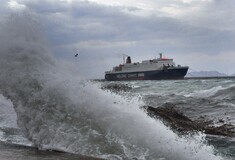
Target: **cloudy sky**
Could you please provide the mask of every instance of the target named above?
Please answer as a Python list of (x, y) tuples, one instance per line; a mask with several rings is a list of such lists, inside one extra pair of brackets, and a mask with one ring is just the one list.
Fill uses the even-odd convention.
[[(42, 27), (51, 49), (53, 53), (56, 57), (69, 60), (76, 64), (88, 78), (103, 78), (105, 70), (109, 70), (115, 65), (122, 63), (122, 54), (126, 54), (131, 56), (133, 61), (139, 61), (158, 57), (161, 51), (165, 57), (173, 58), (177, 64), (186, 65), (190, 66), (190, 71), (203, 71), (216, 70), (228, 74), (235, 73), (235, 0), (8, 0), (1, 0), (0, 13), (0, 22), (7, 18), (11, 12), (19, 12), (26, 9), (32, 11), (37, 15), (39, 23)], [(75, 52), (80, 54), (76, 59), (74, 56)]]

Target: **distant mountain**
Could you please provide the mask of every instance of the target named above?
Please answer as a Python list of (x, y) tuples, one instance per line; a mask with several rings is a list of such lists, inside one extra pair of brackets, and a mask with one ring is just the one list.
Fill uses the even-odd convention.
[(233, 75), (229, 75), (231, 76), (235, 76), (235, 74), (231, 74)]
[(219, 71), (200, 71), (198, 72), (188, 72), (186, 76), (187, 77), (218, 77), (229, 76), (227, 74), (218, 72)]

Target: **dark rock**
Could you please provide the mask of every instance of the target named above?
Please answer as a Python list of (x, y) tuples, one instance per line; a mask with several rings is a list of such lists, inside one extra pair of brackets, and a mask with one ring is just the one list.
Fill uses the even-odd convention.
[(132, 88), (132, 87), (126, 84), (122, 84), (112, 83), (108, 83), (110, 84), (106, 84), (101, 87), (101, 89), (105, 90), (109, 90), (113, 92), (127, 92), (131, 90)]
[(172, 104), (165, 104), (164, 106), (156, 108), (149, 106), (145, 106), (143, 107), (146, 111), (148, 115), (154, 118), (157, 118), (163, 121), (163, 123), (172, 128), (172, 130), (178, 132), (176, 133), (185, 134), (201, 131), (207, 134), (216, 135), (226, 136), (235, 137), (235, 126), (231, 124), (224, 124), (220, 126), (216, 127), (217, 126), (213, 126), (213, 121), (211, 120), (206, 120), (206, 118), (205, 117), (194, 120), (191, 119), (186, 116), (177, 109), (177, 107)]

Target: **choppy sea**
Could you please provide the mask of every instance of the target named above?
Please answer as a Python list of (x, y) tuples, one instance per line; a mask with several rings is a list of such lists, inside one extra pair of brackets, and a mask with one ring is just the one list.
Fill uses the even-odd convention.
[[(168, 103), (176, 105), (184, 114), (192, 119), (202, 116), (215, 121), (215, 123), (222, 119), (227, 123), (235, 124), (235, 79), (220, 79), (198, 80), (145, 81), (97, 82), (84, 81), (80, 84), (85, 92), (86, 89), (93, 92), (95, 89), (96, 94), (85, 93), (80, 100), (80, 95), (75, 96), (76, 101), (82, 101), (73, 104), (62, 102), (56, 97), (50, 97), (49, 102), (44, 102), (45, 107), (51, 107), (44, 112), (44, 106), (37, 105), (25, 107), (30, 111), (23, 112), (24, 120), (27, 119), (33, 122), (25, 122), (24, 125), (30, 125), (27, 131), (22, 130), (17, 123), (18, 120), (16, 111), (11, 100), (1, 95), (0, 100), (0, 136), (3, 148), (7, 147), (8, 153), (2, 152), (2, 156), (6, 159), (12, 159), (12, 157), (6, 158), (7, 153), (22, 159), (27, 158), (35, 158), (48, 159), (52, 158), (63, 159), (72, 159), (77, 156), (84, 155), (110, 159), (173, 159), (235, 159), (235, 138), (223, 136), (207, 135), (203, 133), (199, 133), (193, 136), (179, 136), (174, 133), (160, 121), (149, 118), (145, 112), (138, 108), (144, 105), (148, 105), (156, 107), (160, 107)], [(110, 84), (108, 83), (124, 84), (132, 87), (131, 91), (115, 93), (108, 91), (101, 90), (100, 86)], [(56, 152), (44, 152), (41, 150), (56, 150), (74, 154), (59, 154)], [(18, 144), (31, 147), (21, 147), (19, 152), (19, 147), (10, 144)], [(35, 138), (29, 139), (27, 134)], [(40, 150), (32, 150), (32, 148), (39, 148)], [(89, 96), (85, 101), (84, 97)], [(43, 99), (37, 97), (41, 100), (46, 101)], [(65, 97), (69, 99), (73, 97)]]
[[(81, 155), (97, 157), (112, 160), (120, 159), (147, 160), (210, 160), (235, 159), (235, 137), (211, 136), (201, 132), (191, 135), (178, 135), (160, 120), (149, 117), (141, 107), (147, 104), (158, 108), (166, 103), (171, 103), (179, 107), (184, 114), (191, 118), (196, 118), (200, 116), (206, 116), (214, 120), (222, 119), (227, 123), (235, 124), (235, 81), (231, 79), (162, 81), (140, 81), (118, 82), (133, 86), (129, 92), (118, 93), (101, 89), (102, 84), (110, 82), (98, 82), (88, 81), (82, 77), (74, 64), (57, 58), (50, 52), (36, 21), (26, 14), (17, 14), (11, 16), (0, 29), (0, 142), (0, 160), (25, 159), (76, 159), (81, 159)], [(22, 145), (20, 147), (12, 144)]]
[[(213, 79), (194, 79), (180, 80), (158, 81), (129, 81), (115, 82), (115, 84), (127, 85), (132, 87), (131, 91), (119, 93), (125, 96), (130, 97), (132, 96), (141, 98), (145, 105), (156, 107), (162, 107), (168, 104), (172, 104), (178, 108), (182, 113), (188, 117), (193, 120), (202, 117), (206, 118), (208, 120), (212, 120), (215, 126), (219, 125), (220, 121), (227, 124), (235, 125), (235, 79), (223, 78), (225, 79)], [(213, 147), (215, 152), (219, 154), (223, 155), (227, 158), (235, 159), (235, 138), (233, 137), (220, 136), (210, 135), (205, 135), (205, 143)], [(113, 82), (102, 82), (106, 85), (109, 84), (113, 84)]]

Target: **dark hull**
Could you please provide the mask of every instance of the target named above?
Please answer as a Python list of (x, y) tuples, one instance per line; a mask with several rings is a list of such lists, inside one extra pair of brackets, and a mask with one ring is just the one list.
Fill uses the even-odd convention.
[(131, 80), (170, 80), (183, 79), (186, 74), (187, 74), (188, 68), (189, 67), (174, 67), (176, 68), (171, 68), (159, 70), (149, 71), (133, 72), (111, 73), (106, 73), (105, 75), (105, 79), (109, 81), (114, 81)]

